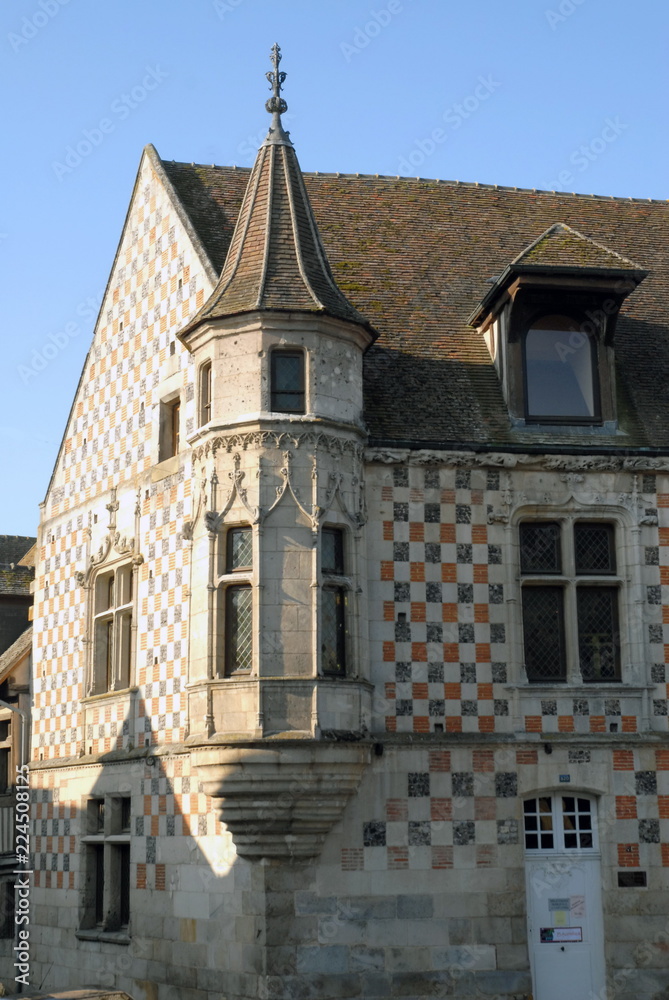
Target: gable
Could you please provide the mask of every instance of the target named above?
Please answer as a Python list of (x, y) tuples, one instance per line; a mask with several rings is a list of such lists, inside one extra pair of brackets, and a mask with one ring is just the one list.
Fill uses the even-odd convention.
[(83, 497), (94, 497), (122, 484), (156, 463), (161, 385), (168, 376), (180, 383), (187, 431), (195, 425), (192, 358), (174, 335), (205, 301), (213, 286), (216, 274), (170, 186), (156, 153), (148, 146), (142, 159), (121, 239), (100, 311), (90, 351), (86, 359), (46, 499), (46, 518), (66, 511)]

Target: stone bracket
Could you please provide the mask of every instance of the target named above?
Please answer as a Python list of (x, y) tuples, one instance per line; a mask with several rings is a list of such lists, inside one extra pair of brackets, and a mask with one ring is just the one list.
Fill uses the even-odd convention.
[(319, 855), (327, 835), (341, 817), (349, 799), (357, 787), (370, 758), (370, 747), (361, 743), (349, 744), (309, 741), (308, 745), (267, 747), (249, 746), (207, 746), (194, 750), (192, 759), (206, 794), (212, 797), (220, 819), (230, 831), (239, 855), (248, 859), (274, 858), (288, 860), (315, 857)]

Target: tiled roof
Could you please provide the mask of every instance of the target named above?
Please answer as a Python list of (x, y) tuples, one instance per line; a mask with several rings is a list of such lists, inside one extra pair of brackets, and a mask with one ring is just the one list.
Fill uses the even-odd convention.
[[(662, 202), (605, 198), (400, 178), (305, 173), (305, 183), (328, 258), (339, 287), (379, 333), (379, 340), (366, 354), (365, 377), (366, 420), (373, 440), (400, 443), (542, 446), (593, 447), (669, 446), (669, 204)], [(615, 342), (618, 377), (618, 411), (624, 433), (614, 436), (557, 431), (542, 440), (540, 431), (511, 429), (496, 371), (481, 337), (466, 321), (490, 287), (490, 281), (557, 222), (575, 229), (580, 239), (591, 241), (651, 272), (625, 302), (618, 321)], [(215, 268), (221, 269), (249, 176), (247, 169), (193, 166), (162, 162)]]
[(557, 223), (548, 229), (513, 261), (513, 265), (535, 265), (559, 267), (593, 268), (641, 270), (638, 265), (562, 223)]
[(268, 139), (260, 149), (248, 183), (225, 263), (217, 286), (209, 299), (182, 333), (186, 333), (205, 321), (257, 310), (318, 312), (359, 324), (368, 325), (340, 291), (332, 275), (318, 232), (295, 151), (283, 130), (277, 140)]
[(32, 624), (16, 639), (0, 657), (0, 682), (4, 679), (5, 674), (29, 651), (32, 645), (33, 629)]
[(30, 585), (34, 577), (34, 562), (29, 566), (21, 565), (21, 561), (34, 546), (37, 539), (27, 536), (0, 535), (0, 595), (27, 596), (30, 592)]
[(0, 566), (18, 563), (32, 547), (36, 542), (36, 538), (28, 536), (4, 535), (0, 535)]

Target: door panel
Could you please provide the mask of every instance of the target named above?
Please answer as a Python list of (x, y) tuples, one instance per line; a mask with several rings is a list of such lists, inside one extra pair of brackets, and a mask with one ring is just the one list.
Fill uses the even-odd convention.
[(528, 940), (534, 985), (534, 1000), (584, 1000), (605, 1000), (605, 976), (603, 952), (603, 930), (601, 896), (600, 862), (598, 856), (578, 856), (557, 852), (526, 858), (526, 873), (528, 908)]

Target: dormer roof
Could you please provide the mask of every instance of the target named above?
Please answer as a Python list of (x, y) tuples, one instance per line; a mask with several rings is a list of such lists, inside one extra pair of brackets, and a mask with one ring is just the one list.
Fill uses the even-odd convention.
[(538, 265), (554, 267), (600, 268), (608, 270), (641, 270), (641, 268), (629, 259), (583, 235), (561, 221), (551, 226), (517, 256), (511, 265)]
[(629, 259), (584, 235), (564, 223), (555, 223), (523, 249), (499, 275), (491, 279), (491, 287), (470, 316), (468, 321), (471, 326), (479, 326), (497, 310), (508, 295), (509, 288), (523, 276), (543, 277), (555, 282), (571, 283), (575, 280), (580, 283), (589, 279), (615, 283), (616, 297), (625, 298), (649, 273)]

